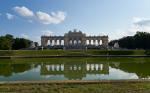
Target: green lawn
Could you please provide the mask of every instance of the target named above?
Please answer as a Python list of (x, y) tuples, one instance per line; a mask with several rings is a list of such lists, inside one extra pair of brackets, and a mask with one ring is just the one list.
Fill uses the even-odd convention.
[(11, 93), (9, 92), (16, 93), (150, 93), (150, 84), (149, 82), (137, 83), (124, 82), (122, 83), (107, 83), (91, 84), (83, 84), (85, 83), (79, 84), (60, 84), (44, 83), (39, 83), (41, 84), (33, 83), (29, 84), (25, 83), (26, 84), (21, 83), (17, 84), (0, 84), (0, 93)]
[(44, 55), (63, 55), (61, 56), (66, 55), (76, 55), (74, 56), (79, 55), (146, 55), (147, 51), (146, 53), (145, 50), (108, 50), (110, 51), (106, 50), (91, 49), (86, 51), (84, 50), (65, 50), (67, 51), (61, 50), (42, 50), (44, 51), (40, 50), (4, 50), (6, 51), (2, 50), (0, 52), (0, 56), (30, 56), (41, 55), (39, 56)]
[(98, 58), (91, 58), (93, 57), (88, 58), (84, 57), (86, 58), (82, 57), (84, 58), (79, 57), (81, 58), (75, 57), (77, 58), (72, 58), (68, 57), (70, 58), (20, 58), (4, 59), (0, 59), (0, 63), (3, 64), (1, 63), (5, 64), (14, 63), (14, 64), (19, 63), (19, 64), (24, 63), (42, 63), (40, 62), (49, 63), (75, 63), (73, 62), (78, 63), (84, 63), (86, 62), (91, 63), (95, 63), (106, 62), (104, 63), (109, 62), (109, 63), (114, 62), (120, 62), (118, 63), (122, 62), (121, 63), (125, 62), (129, 63), (130, 61), (130, 63), (143, 62), (150, 62), (150, 58), (146, 57), (147, 58), (130, 58), (122, 57), (108, 58), (104, 57)]

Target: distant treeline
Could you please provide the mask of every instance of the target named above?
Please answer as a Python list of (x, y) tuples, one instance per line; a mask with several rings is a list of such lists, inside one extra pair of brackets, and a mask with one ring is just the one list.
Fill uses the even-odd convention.
[(0, 36), (0, 50), (11, 50), (11, 49), (15, 50), (24, 48), (28, 48), (30, 45), (32, 41), (27, 39), (21, 38), (14, 38), (14, 36), (9, 34), (4, 35), (6, 36)]
[(109, 46), (113, 46), (115, 42), (119, 42), (118, 43), (121, 48), (132, 49), (150, 49), (150, 33), (144, 32), (138, 32), (133, 36), (128, 36), (121, 38), (117, 40), (113, 40), (109, 42)]

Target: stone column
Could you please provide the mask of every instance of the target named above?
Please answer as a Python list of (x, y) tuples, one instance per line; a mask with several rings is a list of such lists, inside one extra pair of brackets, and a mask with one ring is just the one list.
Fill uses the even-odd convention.
[(78, 46), (79, 44), (79, 40), (77, 38), (76, 42)]
[(54, 45), (57, 45), (57, 39), (55, 39), (55, 40), (54, 43), (55, 41)]
[(95, 39), (93, 39), (93, 45), (95, 45)]
[(64, 37), (64, 46), (68, 46), (68, 38), (66, 37)]
[(106, 37), (102, 39), (102, 45), (106, 47), (108, 46), (108, 37)]
[(91, 39), (89, 39), (89, 45), (91, 45)]
[(61, 45), (61, 39), (59, 39), (59, 45)]
[(70, 39), (72, 40), (72, 44), (70, 45), (74, 45), (74, 39)]
[(73, 43), (72, 39), (68, 41), (68, 44), (70, 45), (74, 44)]
[(45, 47), (47, 46), (47, 42), (48, 40), (46, 38), (42, 37), (41, 40), (41, 44), (44, 48)]
[(100, 40), (98, 40), (98, 45), (100, 45)]
[(44, 41), (42, 37), (41, 38), (41, 46), (44, 46)]
[(86, 44), (86, 38), (83, 37), (81, 42), (83, 43), (81, 44), (85, 46)]
[(50, 39), (50, 46), (52, 46), (52, 39)]

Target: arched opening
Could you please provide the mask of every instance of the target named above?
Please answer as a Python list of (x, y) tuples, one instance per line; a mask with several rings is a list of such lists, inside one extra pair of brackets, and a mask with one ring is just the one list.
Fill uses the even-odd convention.
[(59, 43), (59, 40), (56, 40), (56, 45), (59, 45), (60, 41)]
[(100, 40), (100, 45), (102, 45), (102, 40)]
[(95, 45), (98, 46), (98, 40), (95, 40)]
[(91, 45), (93, 45), (93, 40), (91, 40)]
[(93, 41), (93, 45), (97, 45), (95, 44), (96, 42), (94, 39)]
[(64, 45), (64, 40), (61, 40), (61, 45)]
[(52, 40), (52, 46), (56, 45), (55, 44), (55, 40)]
[(47, 46), (50, 46), (50, 40), (47, 40)]
[(89, 45), (89, 40), (86, 40), (86, 45)]
[(72, 40), (69, 40), (69, 44), (72, 45), (73, 41), (72, 43)]
[(74, 40), (73, 43), (75, 46), (77, 44), (77, 40)]
[(78, 40), (78, 44), (81, 44), (81, 40)]

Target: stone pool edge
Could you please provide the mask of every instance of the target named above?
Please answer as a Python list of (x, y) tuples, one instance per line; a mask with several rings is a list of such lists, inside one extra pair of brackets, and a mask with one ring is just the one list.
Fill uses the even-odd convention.
[(18, 58), (59, 58), (72, 57), (136, 57), (134, 58), (139, 57), (150, 57), (150, 55), (86, 55), (80, 56), (82, 55), (78, 56), (72, 56), (74, 55), (70, 56), (66, 56), (54, 55), (44, 55), (42, 56), (0, 56), (0, 59), (5, 59)]
[(0, 85), (7, 84), (102, 84), (105, 83), (103, 84), (112, 83), (150, 83), (150, 79), (143, 79), (145, 80), (141, 79), (126, 80), (122, 79), (124, 80), (60, 80), (62, 81), (58, 80), (50, 80), (36, 81), (0, 81)]

